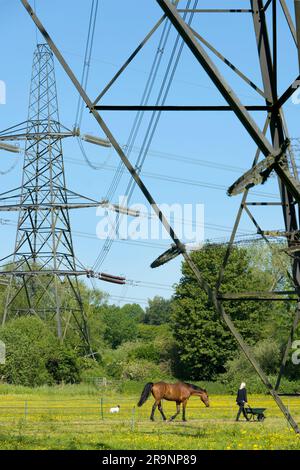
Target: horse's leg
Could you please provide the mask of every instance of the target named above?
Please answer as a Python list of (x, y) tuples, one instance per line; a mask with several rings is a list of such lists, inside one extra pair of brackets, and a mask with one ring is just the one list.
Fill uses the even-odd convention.
[(163, 411), (162, 405), (161, 402), (161, 400), (158, 404), (158, 408), (161, 414), (164, 421), (166, 421), (166, 417)]
[(180, 402), (178, 401), (176, 401), (176, 414), (171, 417), (170, 420), (171, 421), (172, 421), (177, 417), (180, 412)]
[(157, 400), (156, 400), (152, 408), (152, 410), (150, 418), (151, 421), (154, 421), (154, 415), (156, 408), (158, 404)]
[(185, 421), (186, 421), (186, 416), (185, 414), (186, 410), (187, 400), (184, 400), (182, 403), (182, 420)]

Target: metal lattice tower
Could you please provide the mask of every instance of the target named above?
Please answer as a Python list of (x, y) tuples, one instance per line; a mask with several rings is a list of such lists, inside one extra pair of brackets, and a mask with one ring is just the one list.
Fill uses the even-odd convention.
[[(9, 315), (28, 314), (35, 314), (44, 319), (56, 318), (57, 337), (63, 338), (67, 326), (72, 316), (85, 342), (89, 343), (87, 326), (77, 278), (78, 273), (74, 253), (69, 215), (68, 192), (65, 179), (62, 143), (62, 139), (65, 135), (59, 120), (58, 106), (53, 54), (47, 45), (39, 43), (34, 53), (28, 119), (26, 133), (26, 146), (24, 159), (22, 183), (19, 206), (19, 215), (13, 261), (8, 270), (9, 280), (3, 322), (5, 323)], [(21, 297), (23, 308), (19, 309)], [(73, 306), (70, 311), (70, 298)], [(67, 310), (65, 302), (69, 302)]]

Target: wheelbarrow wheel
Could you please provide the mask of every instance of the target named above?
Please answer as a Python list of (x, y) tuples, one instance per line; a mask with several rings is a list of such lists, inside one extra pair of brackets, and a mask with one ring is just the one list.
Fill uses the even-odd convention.
[(265, 418), (264, 414), (259, 414), (257, 419), (258, 419), (259, 422), (263, 422)]

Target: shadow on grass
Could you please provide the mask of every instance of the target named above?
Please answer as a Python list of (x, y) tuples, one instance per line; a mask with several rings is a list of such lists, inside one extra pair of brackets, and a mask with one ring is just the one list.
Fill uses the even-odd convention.
[(160, 427), (157, 426), (155, 429), (147, 430), (137, 430), (136, 432), (141, 435), (156, 436), (157, 434), (166, 435), (172, 435), (180, 437), (199, 438), (208, 437), (208, 431), (204, 429), (200, 429), (193, 426), (190, 426), (185, 423), (181, 423), (182, 425), (181, 427), (179, 423), (162, 423), (162, 426)]
[[(23, 434), (11, 435), (13, 434), (0, 434), (0, 447), (2, 450), (9, 449), (13, 449), (17, 450), (20, 449), (45, 449), (45, 448), (53, 450), (78, 450), (82, 448), (82, 444), (86, 448), (98, 450), (114, 450), (113, 447), (103, 442), (89, 442), (88, 440), (83, 443), (79, 441), (74, 437), (67, 439), (64, 441), (56, 438), (52, 439), (47, 439), (45, 435), (38, 438), (27, 436)], [(47, 446), (45, 446), (45, 442), (47, 442)]]

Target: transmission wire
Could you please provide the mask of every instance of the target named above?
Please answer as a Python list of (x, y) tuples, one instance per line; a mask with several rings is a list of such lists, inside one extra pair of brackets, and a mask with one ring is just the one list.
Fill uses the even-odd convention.
[[(158, 104), (163, 94), (162, 104), (164, 104), (166, 100), (179, 62), (184, 45), (184, 41), (181, 42), (169, 80), (165, 92), (164, 91), (172, 65), (173, 61), (180, 39), (180, 35), (178, 34), (173, 48), (162, 84), (158, 96), (156, 103)], [(153, 112), (144, 138), (143, 144), (136, 163), (135, 168), (138, 174), (140, 174), (154, 136), (161, 114), (161, 112)], [(114, 238), (110, 235), (108, 236), (101, 251), (95, 262), (94, 268), (97, 269), (102, 265), (113, 243)], [(126, 190), (125, 195), (127, 202), (132, 197), (135, 187), (135, 181), (130, 180)], [(122, 215), (117, 214), (116, 219), (116, 223), (111, 232), (113, 232), (118, 229)], [(186, 9), (189, 9), (192, 0), (188, 0)], [(191, 13), (188, 24), (190, 25), (194, 15)], [(194, 0), (194, 10), (197, 6), (198, 0)], [(187, 14), (183, 15), (185, 20)], [(124, 168), (123, 163), (122, 166)]]

